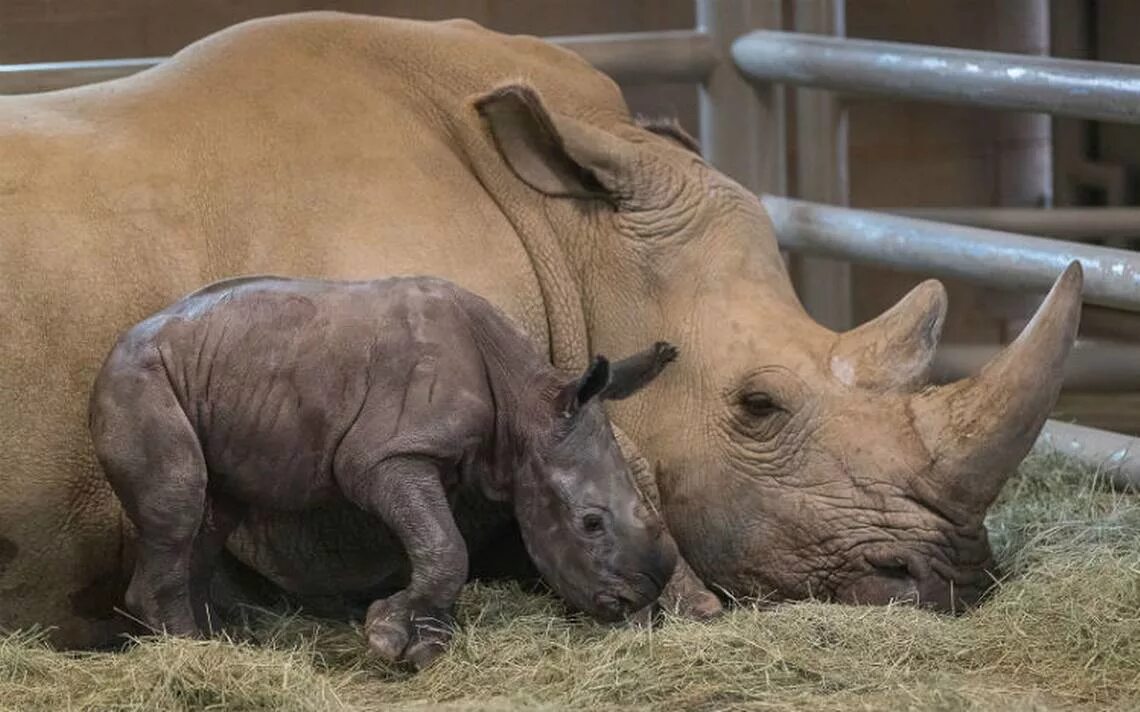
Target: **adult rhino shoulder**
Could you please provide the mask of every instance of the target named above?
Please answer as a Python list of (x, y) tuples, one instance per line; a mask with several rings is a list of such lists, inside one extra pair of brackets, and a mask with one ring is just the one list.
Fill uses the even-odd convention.
[[(737, 595), (818, 596), (875, 603), (914, 593), (945, 609), (977, 599), (992, 563), (981, 519), (1002, 479), (1024, 455), (1058, 391), (1061, 363), (1074, 336), (1080, 275), (1066, 275), (1031, 327), (981, 378), (933, 391), (921, 387), (946, 301), (939, 287), (924, 287), (878, 320), (844, 335), (812, 323), (796, 299), (758, 199), (704, 162), (681, 131), (633, 121), (615, 83), (572, 54), (538, 40), (497, 34), (467, 23), (432, 23), (320, 13), (251, 21), (198, 42), (155, 69), (102, 85), (0, 100), (0, 226), (0, 318), (6, 338), (0, 374), (0, 534), (17, 552), (0, 575), (0, 625), (51, 624), (62, 643), (91, 642), (112, 624), (113, 591), (77, 613), (72, 597), (124, 569), (131, 536), (96, 467), (84, 428), (86, 391), (117, 332), (200, 285), (249, 272), (354, 279), (401, 274), (436, 274), (483, 296), (513, 316), (559, 368), (583, 368), (590, 350), (622, 354), (658, 337), (679, 345), (683, 357), (640, 398), (611, 408), (614, 423), (655, 470), (662, 509), (684, 556), (704, 581)], [(256, 531), (244, 533), (242, 551), (262, 551)], [(246, 559), (273, 567), (273, 554)]]

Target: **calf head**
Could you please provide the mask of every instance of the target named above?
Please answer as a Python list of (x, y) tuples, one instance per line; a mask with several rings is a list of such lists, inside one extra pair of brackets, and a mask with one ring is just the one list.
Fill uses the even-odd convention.
[(660, 342), (650, 349), (614, 365), (598, 355), (583, 375), (568, 381), (551, 375), (526, 395), (530, 402), (518, 410), (522, 420), (515, 425), (525, 443), (514, 478), (513, 505), (527, 551), (545, 580), (574, 607), (604, 620), (617, 620), (654, 602), (672, 573), (676, 562), (676, 550), (657, 511), (640, 495), (602, 407), (603, 400), (626, 398), (650, 382), (677, 355), (674, 347)]

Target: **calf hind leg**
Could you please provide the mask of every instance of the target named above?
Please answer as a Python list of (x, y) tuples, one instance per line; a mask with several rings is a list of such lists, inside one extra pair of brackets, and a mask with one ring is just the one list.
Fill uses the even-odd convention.
[(227, 496), (207, 492), (205, 511), (198, 534), (194, 541), (190, 565), (190, 590), (195, 619), (199, 628), (212, 634), (219, 629), (221, 622), (217, 615), (217, 609), (211, 605), (210, 592), (215, 567), (230, 535), (241, 522), (245, 512), (245, 506)]
[(134, 572), (126, 594), (126, 609), (153, 630), (192, 636), (198, 633), (190, 595), (190, 567), (195, 538), (202, 523), (208, 476), (198, 439), (176, 400), (163, 371), (123, 366), (99, 377), (91, 404), (90, 423), (96, 454), (112, 487), (138, 531), (138, 551)]

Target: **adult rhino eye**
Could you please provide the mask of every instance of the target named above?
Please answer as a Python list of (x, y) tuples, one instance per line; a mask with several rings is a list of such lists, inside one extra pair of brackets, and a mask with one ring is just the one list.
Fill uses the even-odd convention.
[(745, 412), (750, 416), (757, 419), (770, 417), (783, 412), (783, 409), (775, 403), (769, 394), (756, 392), (742, 395), (740, 399), (740, 405)]
[(587, 534), (594, 535), (600, 535), (604, 530), (604, 519), (600, 514), (594, 513), (590, 513), (583, 516), (582, 521), (582, 528)]

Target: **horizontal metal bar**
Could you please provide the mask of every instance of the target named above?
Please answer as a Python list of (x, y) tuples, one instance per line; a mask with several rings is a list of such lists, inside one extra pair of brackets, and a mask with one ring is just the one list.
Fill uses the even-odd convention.
[[(1064, 388), (1069, 391), (1118, 393), (1124, 391), (1140, 391), (1140, 346), (1125, 344), (1081, 340), (1075, 344), (1065, 364), (1064, 375)], [(947, 383), (974, 375), (1001, 350), (1001, 346), (980, 344), (960, 345), (941, 346), (936, 354), (931, 376), (934, 383)]]
[(936, 276), (960, 279), (1005, 290), (1047, 291), (1069, 262), (1079, 259), (1084, 270), (1084, 302), (1140, 312), (1140, 253), (1104, 247), (928, 221), (868, 211), (848, 209), (767, 195), (761, 198), (771, 218), (781, 247), (793, 251), (840, 258)]
[[(702, 82), (721, 59), (709, 35), (693, 30), (549, 37), (548, 41), (575, 52), (617, 81), (628, 84), (663, 82)], [(165, 61), (160, 57), (29, 64), (0, 65), (0, 94), (18, 94), (56, 90), (128, 76)]]
[(0, 65), (0, 94), (19, 94), (49, 91), (119, 78), (133, 74), (158, 64), (164, 58), (133, 58), (125, 59)]
[(1106, 476), (1113, 485), (1120, 489), (1140, 489), (1140, 439), (1119, 433), (1053, 420), (1047, 420), (1032, 450), (1040, 454), (1061, 453), (1074, 458), (1087, 466), (1093, 467)]
[(1140, 237), (1140, 208), (1103, 207), (1089, 208), (997, 208), (954, 207), (950, 208), (885, 208), (882, 212), (927, 220), (1071, 240)]
[(741, 71), (753, 80), (779, 82), (842, 91), (887, 95), (900, 99), (926, 100), (1010, 110), (1044, 112), (1060, 116), (1140, 124), (1140, 66), (1134, 65), (947, 48), (942, 47), (757, 30), (735, 40), (731, 55)]
[(630, 84), (642, 84), (668, 82), (703, 82), (721, 59), (712, 40), (707, 34), (694, 30), (547, 37), (548, 41), (575, 52), (619, 83)]

